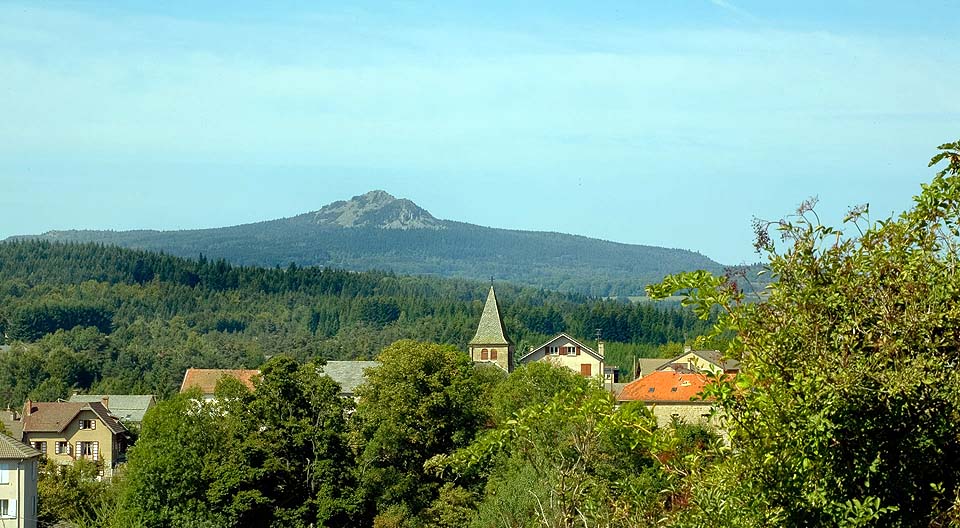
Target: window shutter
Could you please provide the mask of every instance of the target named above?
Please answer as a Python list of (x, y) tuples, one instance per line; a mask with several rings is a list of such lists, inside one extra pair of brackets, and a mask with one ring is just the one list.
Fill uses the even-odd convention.
[(77, 443), (76, 441), (76, 451), (75, 453), (77, 457), (82, 457), (83, 454), (82, 449), (82, 442), (78, 441)]
[(94, 441), (93, 443), (92, 441), (92, 454), (94, 462), (99, 460), (99, 443), (98, 441)]
[(17, 518), (17, 500), (12, 498), (9, 502), (9, 510), (8, 515), (13, 518)]
[(96, 429), (97, 420), (93, 419), (94, 420), (90, 420), (90, 429)]
[(0, 463), (0, 484), (9, 484), (9, 472), (8, 465)]

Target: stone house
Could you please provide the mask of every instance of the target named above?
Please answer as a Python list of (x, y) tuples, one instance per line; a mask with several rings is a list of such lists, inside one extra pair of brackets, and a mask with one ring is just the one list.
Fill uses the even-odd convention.
[(625, 386), (617, 397), (618, 402), (623, 403), (634, 401), (641, 401), (653, 412), (659, 426), (669, 425), (673, 420), (679, 420), (685, 423), (717, 427), (716, 416), (712, 414), (713, 402), (698, 399), (697, 396), (711, 380), (708, 375), (697, 372), (678, 372), (670, 370), (663, 370), (653, 372)]

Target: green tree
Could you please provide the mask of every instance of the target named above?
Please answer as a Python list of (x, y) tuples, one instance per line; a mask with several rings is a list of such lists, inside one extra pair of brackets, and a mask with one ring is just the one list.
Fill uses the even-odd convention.
[[(769, 286), (765, 303), (743, 303), (743, 294), (727, 280), (699, 272), (673, 276), (648, 290), (656, 297), (682, 290), (703, 317), (718, 305), (722, 312), (715, 332), (737, 331), (726, 353), (740, 360), (743, 370), (735, 381), (720, 381), (709, 390), (727, 414), (732, 446), (728, 459), (695, 477), (690, 509), (677, 524), (695, 526), (940, 526), (960, 524), (960, 437), (955, 424), (960, 423), (960, 371), (956, 368), (960, 346), (960, 143), (944, 145), (931, 163), (950, 162), (914, 200), (914, 207), (897, 217), (870, 224), (865, 207), (855, 209), (846, 217), (847, 231), (821, 225), (810, 200), (801, 205), (795, 216), (775, 223), (757, 222), (758, 248), (769, 254), (769, 271), (777, 281)], [(767, 232), (772, 226), (786, 243), (781, 250)]]
[[(362, 486), (375, 511), (385, 515), (378, 522), (382, 525), (415, 526), (423, 524), (419, 517), (439, 496), (442, 479), (424, 469), (424, 463), (435, 455), (448, 454), (468, 444), (487, 419), (487, 407), (474, 371), (474, 365), (466, 354), (451, 346), (404, 340), (387, 347), (378, 357), (381, 365), (369, 373), (367, 382), (357, 390), (359, 401), (352, 419), (357, 441), (362, 446), (359, 474)], [(387, 516), (395, 520), (387, 524)]]

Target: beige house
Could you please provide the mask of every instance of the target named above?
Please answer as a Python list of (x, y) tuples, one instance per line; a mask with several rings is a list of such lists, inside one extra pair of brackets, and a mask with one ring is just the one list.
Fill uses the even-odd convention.
[(740, 366), (738, 360), (724, 359), (721, 352), (714, 350), (693, 350), (689, 347), (685, 347), (683, 354), (671, 359), (663, 358), (639, 358), (636, 363), (637, 370), (636, 375), (638, 379), (657, 371), (692, 372), (699, 372), (714, 375), (721, 373), (732, 374), (739, 372)]
[(38, 477), (40, 452), (6, 435), (0, 434), (0, 527), (19, 528), (37, 528), (37, 519)]
[(500, 308), (492, 285), (489, 291), (475, 336), (469, 343), (469, 352), (473, 361), (477, 363), (486, 363), (495, 365), (508, 372), (513, 371), (514, 361), (514, 344), (505, 334), (503, 321), (500, 312)]
[(102, 464), (101, 475), (110, 478), (116, 465), (121, 461), (126, 450), (129, 439), (129, 432), (108, 410), (104, 402), (34, 402), (26, 400), (21, 418), (22, 426), (22, 441), (40, 452), (42, 456), (59, 464), (72, 464), (75, 460), (84, 459)]
[(594, 350), (564, 333), (561, 333), (537, 348), (531, 350), (519, 360), (520, 365), (536, 361), (545, 361), (555, 365), (568, 368), (581, 375), (587, 377), (603, 375), (604, 369), (603, 342), (599, 343), (599, 352)]

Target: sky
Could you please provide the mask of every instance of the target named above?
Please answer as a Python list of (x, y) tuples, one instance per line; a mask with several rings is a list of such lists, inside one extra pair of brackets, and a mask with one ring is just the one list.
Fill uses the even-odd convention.
[(620, 242), (691, 249), (725, 264), (756, 263), (750, 219), (777, 219), (792, 213), (803, 199), (818, 197), (820, 219), (836, 225), (851, 206), (868, 203), (874, 220), (904, 210), (935, 170), (926, 167), (938, 144), (960, 139), (960, 35), (953, 25), (960, 17), (960, 2), (845, 1), (787, 2), (734, 0), (489, 2), (444, 1), (158, 2), (148, 1), (0, 3), (0, 238), (63, 229), (189, 229), (226, 226), (292, 216), (378, 188), (411, 200), (440, 218), (502, 228), (564, 232)]

